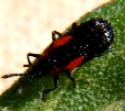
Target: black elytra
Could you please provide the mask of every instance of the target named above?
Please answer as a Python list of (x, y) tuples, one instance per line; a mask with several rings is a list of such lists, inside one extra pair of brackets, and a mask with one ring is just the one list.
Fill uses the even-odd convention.
[[(54, 88), (45, 90), (43, 91), (43, 95), (42, 100), (46, 101), (45, 100), (44, 95), (49, 92), (57, 88), (58, 86), (58, 74), (63, 71), (65, 71), (67, 75), (72, 81), (74, 86), (75, 86), (75, 80), (70, 74), (71, 70), (72, 70), (77, 67), (92, 59), (92, 58), (100, 56), (105, 50), (107, 50), (113, 41), (114, 37), (114, 33), (113, 29), (108, 21), (100, 18), (95, 18), (80, 24), (73, 23), (73, 25), (71, 31), (63, 35), (60, 33), (56, 31), (53, 31), (52, 33), (52, 37), (53, 41), (50, 45), (44, 52), (43, 54), (38, 54), (28, 53), (27, 57), (28, 61), (28, 65), (24, 65), (24, 67), (29, 67), (29, 69), (26, 73), (18, 74), (19, 73), (15, 74), (6, 75), (2, 76), (3, 79), (15, 76), (26, 76), (35, 78), (39, 78), (43, 77), (47, 75), (50, 75), (54, 77)], [(36, 57), (36, 60), (33, 65), (30, 60), (30, 56)]]

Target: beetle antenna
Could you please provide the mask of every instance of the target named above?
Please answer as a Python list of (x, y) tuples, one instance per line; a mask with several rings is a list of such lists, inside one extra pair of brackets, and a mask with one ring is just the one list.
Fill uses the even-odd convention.
[(26, 74), (22, 73), (14, 73), (16, 74), (11, 74), (2, 76), (1, 78), (5, 79), (8, 78), (15, 76), (24, 76)]

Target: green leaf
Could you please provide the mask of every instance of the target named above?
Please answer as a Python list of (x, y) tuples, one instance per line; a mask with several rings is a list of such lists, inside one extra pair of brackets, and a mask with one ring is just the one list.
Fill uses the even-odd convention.
[(59, 87), (58, 89), (46, 95), (47, 102), (46, 103), (42, 103), (38, 92), (42, 89), (50, 87), (52, 87), (53, 83), (52, 79), (50, 77), (39, 79), (28, 80), (25, 78), (21, 78), (18, 82), (14, 84), (12, 88), (8, 89), (0, 98), (0, 110), (3, 111), (59, 111), (124, 111), (125, 109), (125, 14), (125, 4), (124, 0), (118, 0), (118, 1), (110, 3), (104, 6), (99, 8), (92, 12), (80, 18), (79, 22), (84, 22), (89, 19), (97, 17), (101, 18), (106, 19), (111, 23), (115, 33), (115, 40), (112, 45), (112, 51), (104, 54), (104, 56), (97, 58), (95, 58), (82, 66), (76, 70), (73, 74), (77, 81), (77, 85), (76, 89), (73, 89), (71, 83), (68, 78), (67, 79), (64, 73), (60, 74), (60, 78)]

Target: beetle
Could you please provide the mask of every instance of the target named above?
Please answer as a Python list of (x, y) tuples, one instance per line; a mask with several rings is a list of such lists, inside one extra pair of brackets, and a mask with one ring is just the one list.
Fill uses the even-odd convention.
[[(29, 67), (29, 69), (26, 73), (18, 74), (18, 73), (6, 75), (2, 76), (3, 79), (15, 76), (26, 76), (34, 78), (40, 78), (45, 76), (50, 75), (54, 78), (54, 88), (45, 90), (43, 91), (43, 95), (42, 100), (46, 101), (45, 100), (44, 95), (49, 92), (58, 88), (58, 74), (63, 71), (65, 71), (67, 75), (71, 80), (73, 82), (74, 88), (76, 84), (75, 80), (70, 73), (74, 68), (78, 67), (92, 59), (92, 58), (101, 56), (102, 53), (109, 48), (109, 47), (113, 41), (114, 37), (114, 33), (113, 29), (108, 21), (100, 18), (94, 18), (90, 20), (81, 24), (73, 23), (71, 30), (71, 31), (65, 34), (64, 35), (56, 31), (53, 31), (52, 34), (52, 39), (53, 41), (50, 45), (44, 52), (43, 54), (39, 54), (29, 53), (27, 55), (28, 64), (24, 64), (24, 67)], [(32, 62), (31, 64), (30, 58), (31, 56), (36, 58), (36, 60), (33, 65)]]

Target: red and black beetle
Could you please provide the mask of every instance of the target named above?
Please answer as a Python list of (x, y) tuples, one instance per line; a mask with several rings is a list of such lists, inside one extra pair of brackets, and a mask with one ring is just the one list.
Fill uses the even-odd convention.
[[(52, 89), (48, 89), (43, 91), (43, 94), (45, 94), (57, 88), (58, 86), (58, 74), (63, 71), (65, 71), (68, 76), (73, 82), (73, 83), (75, 87), (75, 79), (70, 75), (70, 71), (88, 61), (95, 57), (99, 56), (106, 50), (107, 50), (113, 41), (114, 37), (113, 29), (108, 21), (100, 18), (96, 18), (88, 21), (80, 24), (80, 25), (75, 24), (77, 23), (73, 23), (72, 30), (68, 33), (64, 35), (56, 31), (53, 31), (52, 33), (52, 37), (53, 41), (52, 43), (42, 55), (40, 54), (38, 54), (28, 53), (27, 57), (28, 61), (28, 65), (24, 65), (24, 67), (29, 67), (29, 70), (24, 74), (15, 74), (5, 75), (1, 77), (4, 78), (8, 78), (14, 76), (23, 76), (23, 75), (35, 78), (39, 78), (43, 77), (47, 75), (52, 75), (54, 78), (54, 88)], [(32, 64), (29, 57), (31, 56), (36, 57), (36, 60), (34, 64)], [(44, 100), (44, 95), (42, 99)], [(57, 36), (58, 34), (58, 38), (56, 38)]]

